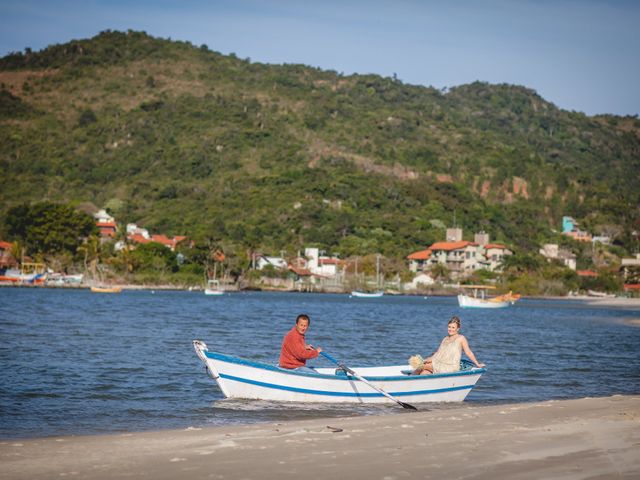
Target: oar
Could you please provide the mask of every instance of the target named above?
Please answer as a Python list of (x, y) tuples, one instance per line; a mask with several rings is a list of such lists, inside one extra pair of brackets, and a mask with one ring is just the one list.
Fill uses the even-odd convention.
[(382, 394), (400, 405), (404, 408), (407, 409), (417, 410), (417, 408), (407, 403), (401, 401), (397, 399), (382, 389), (374, 385), (363, 377), (359, 375), (344, 364), (339, 362), (331, 356), (323, 351), (321, 351), (320, 354), (334, 363), (343, 370)]

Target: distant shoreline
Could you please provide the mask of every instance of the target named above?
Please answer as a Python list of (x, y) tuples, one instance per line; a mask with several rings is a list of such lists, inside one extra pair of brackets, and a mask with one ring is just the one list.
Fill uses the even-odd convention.
[[(640, 308), (640, 297), (593, 297), (584, 295), (578, 296), (543, 296), (523, 296), (522, 299), (547, 300), (568, 300), (585, 302), (594, 306), (602, 306), (626, 308)], [(155, 285), (123, 284), (115, 283), (104, 284), (110, 287), (120, 287), (124, 290), (163, 290), (204, 292), (204, 288), (196, 286), (179, 286), (167, 284)], [(238, 289), (228, 290), (229, 293), (257, 291), (281, 293), (306, 293), (329, 294), (342, 294), (347, 295), (351, 292), (306, 291), (292, 290), (286, 290), (274, 288), (249, 288), (247, 289)], [(0, 288), (34, 288), (57, 289), (90, 289), (92, 285), (66, 285), (62, 286), (50, 285), (36, 285), (5, 283), (0, 283)], [(386, 293), (385, 295), (390, 297), (397, 296), (445, 297), (457, 295), (454, 293), (429, 293), (405, 292), (403, 293)]]

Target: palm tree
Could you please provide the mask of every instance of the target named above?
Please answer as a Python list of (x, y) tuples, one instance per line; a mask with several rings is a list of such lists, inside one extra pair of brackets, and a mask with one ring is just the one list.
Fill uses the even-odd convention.
[(94, 235), (89, 236), (83, 244), (78, 247), (77, 251), (83, 255), (83, 260), (85, 276), (90, 270), (92, 279), (96, 279), (97, 268), (100, 258), (99, 256), (100, 252), (100, 241), (98, 237)]
[(450, 277), (450, 272), (446, 265), (441, 263), (437, 263), (431, 266), (429, 270), (432, 277), (437, 281), (444, 280), (448, 280)]

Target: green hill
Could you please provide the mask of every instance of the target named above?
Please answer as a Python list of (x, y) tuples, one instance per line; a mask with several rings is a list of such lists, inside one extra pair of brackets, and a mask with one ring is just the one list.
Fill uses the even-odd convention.
[(630, 251), (636, 246), (632, 231), (640, 229), (640, 121), (634, 117), (592, 116), (561, 110), (526, 87), (475, 83), (441, 91), (374, 75), (344, 75), (300, 65), (266, 65), (216, 53), (205, 46), (154, 38), (142, 32), (106, 32), (92, 38), (9, 55), (0, 60), (0, 173), (0, 216), (19, 203), (41, 200), (107, 205), (120, 222), (132, 221), (156, 231), (198, 239), (216, 238), (267, 251), (296, 250), (311, 243), (344, 255), (378, 252), (398, 258), (441, 238), (455, 218), (468, 234), (483, 229), (494, 239), (529, 251), (553, 237), (563, 215), (572, 215), (593, 233), (614, 232), (616, 244)]

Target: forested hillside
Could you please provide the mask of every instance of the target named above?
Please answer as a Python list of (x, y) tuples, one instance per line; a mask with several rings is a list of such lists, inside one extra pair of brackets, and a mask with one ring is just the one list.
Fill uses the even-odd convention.
[(294, 251), (311, 244), (345, 256), (378, 252), (398, 259), (443, 237), (445, 227), (457, 222), (469, 239), (474, 231), (482, 230), (520, 251), (537, 251), (538, 245), (555, 237), (562, 215), (571, 215), (593, 234), (609, 233), (623, 253), (637, 248), (633, 232), (640, 230), (640, 122), (637, 118), (609, 116), (592, 117), (559, 109), (529, 89), (518, 86), (475, 83), (441, 91), (374, 75), (344, 75), (300, 65), (266, 65), (217, 53), (210, 48), (129, 32), (104, 32), (91, 39), (74, 41), (37, 52), (27, 50), (0, 58), (0, 217), (17, 204), (42, 200), (107, 207), (120, 222), (132, 222), (171, 235), (186, 235), (197, 240), (212, 238), (263, 251)]

